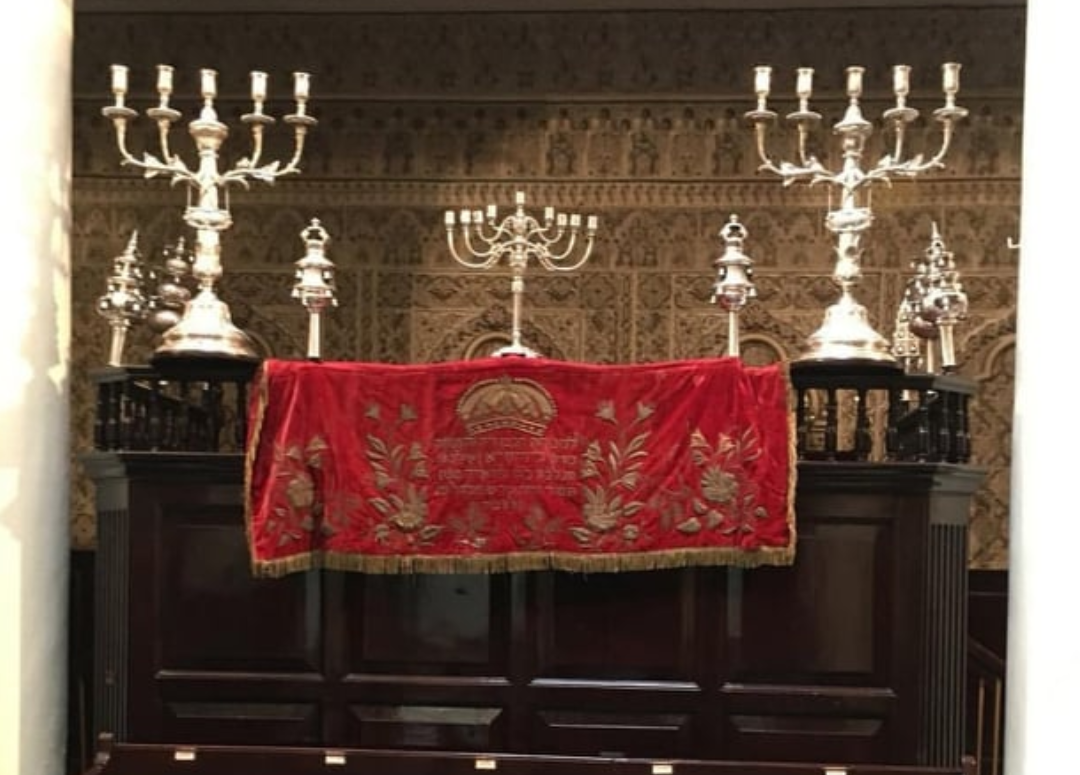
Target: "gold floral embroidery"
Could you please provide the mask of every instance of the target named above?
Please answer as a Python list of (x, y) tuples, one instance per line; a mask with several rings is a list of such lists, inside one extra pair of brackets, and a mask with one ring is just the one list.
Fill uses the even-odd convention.
[(623, 523), (627, 518), (633, 516), (645, 506), (644, 502), (633, 497), (640, 481), (642, 467), (648, 455), (646, 445), (650, 430), (640, 430), (640, 426), (654, 413), (656, 407), (643, 403), (637, 403), (634, 419), (625, 428), (620, 424), (615, 405), (610, 399), (599, 402), (595, 417), (618, 430), (614, 439), (607, 439), (595, 438), (590, 441), (583, 454), (580, 478), (596, 484), (582, 486), (584, 526), (570, 527), (571, 533), (580, 544), (589, 545), (601, 534), (607, 534), (622, 525), (621, 538), (630, 543), (638, 537), (639, 529), (636, 525)]
[(285, 480), (284, 491), (284, 504), (276, 505), (272, 510), (272, 515), (266, 525), (267, 532), (276, 537), (276, 542), (279, 547), (291, 542), (300, 541), (321, 525), (322, 505), (318, 500), (313, 472), (323, 468), (323, 454), (328, 448), (326, 441), (319, 435), (312, 437), (304, 447), (296, 444), (283, 448), (277, 445), (274, 450), (274, 467), (279, 477)]
[[(365, 454), (374, 473), (374, 483), (380, 494), (367, 499), (369, 504), (383, 516), (384, 520), (374, 528), (374, 535), (382, 544), (391, 541), (393, 533), (413, 535), (422, 543), (433, 540), (442, 530), (441, 526), (429, 524), (428, 491), (425, 484), (429, 477), (428, 457), (418, 442), (396, 443), (373, 433), (368, 433)], [(417, 413), (411, 405), (403, 404), (398, 407), (398, 421), (391, 427), (395, 428), (416, 421)], [(372, 405), (364, 412), (367, 418), (379, 421), (382, 413), (380, 407)]]
[(699, 429), (690, 434), (691, 459), (701, 472), (696, 493), (691, 500), (693, 513), (675, 527), (686, 535), (696, 533), (703, 529), (718, 529), (725, 535), (754, 532), (753, 520), (767, 517), (767, 510), (757, 503), (757, 489), (748, 473), (746, 466), (761, 457), (763, 448), (753, 426), (745, 428), (738, 437), (720, 433), (714, 448)]

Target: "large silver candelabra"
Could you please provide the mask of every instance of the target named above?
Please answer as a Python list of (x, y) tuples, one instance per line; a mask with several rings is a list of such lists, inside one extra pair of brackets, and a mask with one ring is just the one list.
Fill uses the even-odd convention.
[(719, 235), (725, 244), (724, 253), (715, 262), (718, 274), (714, 288), (713, 301), (726, 311), (728, 326), (726, 355), (739, 358), (741, 352), (739, 314), (751, 299), (756, 297), (757, 291), (752, 279), (752, 261), (742, 250), (748, 232), (733, 213), (728, 222), (720, 231)]
[(321, 318), (324, 310), (338, 303), (335, 293), (334, 264), (326, 257), (325, 250), (330, 238), (318, 219), (312, 219), (309, 225), (299, 234), (306, 247), (306, 254), (296, 262), (296, 281), (291, 295), (300, 301), (309, 314), (307, 357), (312, 360), (321, 360)]
[(884, 111), (882, 119), (893, 140), (892, 147), (872, 166), (866, 165), (867, 143), (874, 125), (864, 117), (860, 104), (863, 91), (864, 67), (854, 66), (846, 68), (846, 93), (849, 101), (844, 116), (833, 127), (833, 133), (840, 137), (842, 160), (839, 170), (829, 170), (808, 149), (810, 131), (823, 117), (809, 108), (812, 86), (813, 68), (798, 68), (796, 76), (797, 110), (786, 117), (797, 129), (797, 156), (794, 162), (774, 160), (767, 151), (766, 132), (778, 115), (766, 106), (770, 91), (771, 67), (761, 65), (755, 69), (756, 108), (745, 115), (754, 125), (761, 170), (778, 175), (786, 186), (797, 181), (833, 184), (839, 191), (839, 205), (829, 210), (824, 224), (836, 237), (836, 262), (832, 277), (840, 289), (840, 299), (827, 310), (823, 325), (809, 337), (803, 360), (827, 361), (863, 360), (896, 366), (888, 343), (869, 323), (866, 309), (854, 299), (853, 292), (861, 277), (862, 236), (872, 223), (868, 192), (874, 182), (890, 183), (894, 177), (912, 178), (941, 166), (950, 146), (956, 124), (968, 111), (956, 105), (961, 65), (948, 62), (941, 67), (945, 104), (932, 114), (941, 125), (941, 144), (929, 159), (920, 154), (908, 157), (905, 142), (908, 128), (920, 113), (907, 105), (911, 67), (897, 64), (893, 69), (893, 90), (896, 105)]
[[(539, 354), (522, 343), (521, 322), (522, 297), (524, 292), (524, 275), (530, 258), (536, 259), (545, 270), (564, 272), (579, 269), (588, 259), (592, 250), (598, 223), (596, 216), (590, 215), (585, 221), (583, 249), (577, 258), (572, 258), (582, 226), (582, 217), (578, 214), (556, 213), (553, 207), (545, 207), (542, 220), (525, 213), (525, 194), (519, 190), (515, 195), (515, 211), (499, 221), (495, 204), (488, 205), (486, 211), (462, 209), (458, 216), (452, 209), (444, 214), (449, 249), (454, 259), (464, 266), (475, 269), (488, 269), (494, 266), (505, 256), (511, 272), (512, 326), (510, 344), (495, 351), (492, 355), (534, 357)], [(459, 232), (467, 255), (460, 254), (455, 243), (455, 226), (460, 226)]]
[(124, 104), (128, 88), (128, 68), (123, 65), (112, 65), (112, 89), (115, 104), (102, 108), (102, 114), (113, 121), (122, 164), (141, 168), (148, 179), (160, 175), (168, 177), (173, 185), (181, 183), (188, 187), (188, 200), (183, 220), (195, 230), (196, 236), (192, 273), (198, 282), (197, 294), (186, 304), (182, 319), (163, 334), (163, 341), (156, 351), (155, 358), (204, 357), (258, 361), (257, 349), (249, 336), (232, 324), (229, 309), (214, 291), (221, 274), (220, 234), (233, 224), (228, 202), (228, 188), (236, 183), (248, 188), (252, 180), (272, 183), (281, 176), (298, 173), (307, 130), (318, 122), (306, 113), (310, 82), (308, 73), (294, 73), (295, 112), (283, 118), (294, 130), (294, 150), (291, 158), (283, 167), (278, 161), (262, 163), (264, 130), (276, 120), (264, 112), (268, 80), (266, 72), (251, 72), (252, 111), (240, 119), (250, 127), (252, 142), (250, 155), (239, 160), (232, 169), (219, 171), (220, 150), (230, 131), (219, 119), (213, 103), (217, 95), (216, 70), (201, 69), (200, 91), (203, 103), (198, 117), (188, 123), (188, 131), (194, 141), (198, 157), (197, 168), (191, 169), (170, 148), (169, 137), (172, 126), (182, 115), (168, 104), (173, 91), (173, 67), (159, 64), (157, 78), (158, 104), (146, 110), (146, 115), (157, 123), (161, 158), (146, 152), (140, 160), (128, 151), (126, 138), (128, 125), (138, 114)]

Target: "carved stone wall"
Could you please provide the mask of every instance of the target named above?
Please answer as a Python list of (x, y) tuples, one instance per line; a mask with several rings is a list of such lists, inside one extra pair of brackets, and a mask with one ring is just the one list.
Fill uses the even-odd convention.
[[(958, 334), (963, 372), (983, 382), (975, 412), (976, 458), (991, 470), (972, 519), (972, 566), (1005, 566), (1016, 265), (1008, 241), (1018, 237), (1024, 9), (999, 6), (955, 9), (330, 15), (75, 15), (74, 340), (73, 418), (77, 451), (89, 446), (93, 408), (87, 371), (105, 362), (108, 331), (93, 311), (110, 263), (136, 228), (147, 257), (182, 235), (183, 191), (120, 166), (111, 127), (99, 113), (109, 98), (109, 63), (131, 66), (131, 105), (140, 111), (153, 105), (156, 63), (176, 66), (174, 107), (194, 115), (199, 67), (219, 69), (219, 112), (233, 131), (223, 151), (227, 166), (249, 152), (239, 115), (249, 111), (248, 72), (259, 68), (270, 72), (270, 113), (289, 113), (292, 70), (312, 72), (312, 112), (321, 121), (311, 136), (301, 176), (232, 193), (233, 228), (223, 237), (225, 276), (219, 288), (236, 321), (282, 358), (303, 354), (306, 316), (289, 295), (303, 227), (318, 216), (333, 238), (328, 255), (337, 265), (340, 305), (327, 319), (323, 353), (330, 358), (402, 362), (467, 358), (507, 332), (510, 282), (504, 273), (473, 273), (457, 266), (446, 251), (443, 210), (511, 203), (517, 189), (532, 203), (599, 215), (600, 229), (593, 259), (576, 275), (527, 275), (525, 341), (550, 356), (599, 362), (651, 361), (718, 354), (725, 347), (723, 318), (709, 301), (721, 226), (735, 212), (748, 228), (747, 251), (755, 261), (759, 297), (743, 316), (748, 359), (794, 357), (834, 296), (831, 244), (823, 225), (827, 187), (786, 186), (756, 171), (753, 137), (741, 115), (751, 107), (751, 67), (765, 61), (775, 66), (773, 107), (783, 114), (794, 109), (792, 71), (801, 64), (817, 68), (815, 105), (827, 125), (814, 139), (815, 153), (836, 167), (839, 149), (827, 128), (843, 114), (843, 67), (856, 63), (867, 67), (865, 109), (872, 119), (889, 105), (892, 63), (914, 65), (911, 104), (923, 111), (911, 143), (932, 152), (938, 139), (931, 111), (941, 104), (939, 63), (963, 62), (961, 103), (971, 111), (943, 170), (876, 190), (859, 297), (887, 335), (911, 261), (921, 255), (936, 221), (957, 258), (973, 308)], [(78, 478), (72, 520), (74, 545), (94, 545), (93, 507), (88, 484)], [(157, 150), (152, 122), (142, 117), (129, 138), (133, 151)], [(287, 130), (280, 124), (270, 131), (268, 159), (289, 154)], [(154, 343), (140, 330), (127, 352), (134, 363), (146, 358)], [(173, 150), (193, 162), (183, 123), (174, 130)], [(775, 132), (776, 155), (790, 155), (791, 133)]]

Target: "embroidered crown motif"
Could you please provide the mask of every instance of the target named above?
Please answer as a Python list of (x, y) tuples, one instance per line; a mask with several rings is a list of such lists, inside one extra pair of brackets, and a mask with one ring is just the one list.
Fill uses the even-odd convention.
[(537, 436), (543, 436), (557, 412), (556, 404), (550, 393), (540, 384), (532, 380), (504, 376), (497, 379), (485, 380), (474, 383), (459, 399), (456, 412), (464, 424), (469, 435), (473, 436), (500, 429), (511, 429)]

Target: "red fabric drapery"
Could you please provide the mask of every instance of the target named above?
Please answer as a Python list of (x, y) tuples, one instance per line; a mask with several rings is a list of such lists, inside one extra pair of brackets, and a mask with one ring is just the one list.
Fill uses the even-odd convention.
[(414, 366), (361, 363), (319, 363), (270, 360), (261, 365), (251, 403), (245, 484), (247, 526), (254, 572), (270, 576), (316, 567), (373, 572), (486, 572), (543, 569), (611, 571), (722, 564), (747, 566), (788, 564), (793, 560), (795, 539), (793, 508), (796, 466), (786, 367), (748, 367), (732, 358), (611, 366), (516, 358), (493, 359)]

